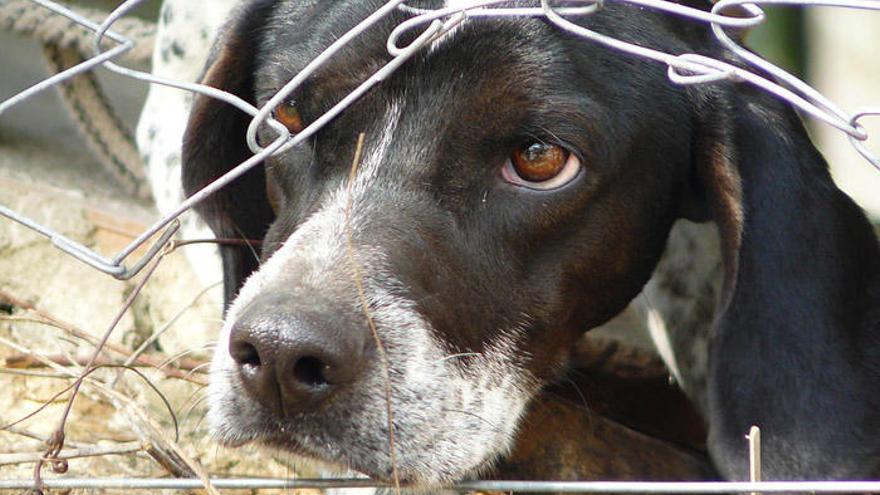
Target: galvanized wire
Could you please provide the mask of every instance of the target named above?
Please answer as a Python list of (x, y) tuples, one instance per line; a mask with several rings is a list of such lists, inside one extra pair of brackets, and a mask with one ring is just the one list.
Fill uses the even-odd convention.
[[(503, 481), (467, 481), (443, 487), (444, 489), (458, 492), (561, 493), (599, 493), (702, 494), (770, 493), (880, 493), (880, 482), (866, 481), (851, 481), (725, 482), (629, 482), (607, 481)], [(221, 490), (242, 489), (254, 490), (263, 489), (325, 489), (390, 488), (390, 485), (366, 479), (293, 479), (271, 478), (215, 478), (210, 481), (214, 487)], [(203, 488), (201, 480), (188, 478), (121, 478), (66, 478), (44, 479), (45, 487), (52, 489), (104, 489), (179, 490)], [(0, 490), (21, 490), (33, 487), (33, 480), (0, 480)]]
[[(868, 108), (848, 114), (807, 84), (742, 47), (726, 34), (725, 29), (754, 27), (766, 19), (760, 4), (812, 6), (829, 6), (880, 11), (880, 0), (720, 0), (709, 13), (666, 0), (593, 0), (567, 1), (563, 7), (552, 6), (549, 0), (541, 0), (540, 7), (495, 7), (502, 0), (476, 0), (438, 9), (417, 9), (406, 5), (404, 0), (389, 1), (333, 43), (259, 109), (230, 93), (203, 85), (170, 80), (117, 65), (112, 61), (133, 48), (134, 42), (110, 30), (113, 24), (139, 6), (144, 0), (126, 0), (99, 25), (69, 9), (50, 0), (30, 0), (59, 15), (62, 15), (95, 32), (95, 55), (91, 59), (36, 84), (0, 104), (0, 114), (30, 97), (100, 65), (123, 76), (155, 84), (160, 84), (217, 98), (252, 116), (247, 132), (247, 142), (254, 155), (199, 191), (149, 228), (113, 257), (108, 258), (8, 208), (0, 206), (0, 214), (20, 223), (49, 238), (58, 248), (95, 268), (120, 279), (129, 279), (139, 272), (172, 234), (169, 225), (184, 212), (274, 154), (283, 152), (307, 139), (373, 87), (380, 83), (417, 52), (470, 17), (543, 17), (561, 29), (613, 49), (666, 64), (670, 80), (679, 84), (701, 84), (724, 79), (752, 84), (790, 103), (810, 115), (844, 132), (861, 155), (880, 169), (880, 161), (864, 144), (868, 137), (859, 120), (880, 115), (880, 110)], [(396, 9), (400, 9), (413, 15), (394, 29), (388, 38), (387, 49), (393, 58), (342, 100), (295, 136), (271, 117), (271, 111), (341, 48)], [(709, 24), (719, 41), (753, 67), (772, 76), (773, 80), (741, 67), (697, 54), (672, 54), (622, 41), (575, 24), (569, 17), (599, 15), (606, 1), (628, 3)], [(256, 141), (256, 129), (265, 122), (278, 133), (276, 139), (263, 148)], [(132, 253), (161, 232), (160, 239), (138, 260), (126, 267), (125, 263)], [(423, 30), (409, 45), (401, 47), (396, 44), (403, 34), (419, 27)], [(105, 37), (118, 45), (105, 51), (101, 48)], [(726, 14), (734, 7), (738, 8), (737, 16)]]

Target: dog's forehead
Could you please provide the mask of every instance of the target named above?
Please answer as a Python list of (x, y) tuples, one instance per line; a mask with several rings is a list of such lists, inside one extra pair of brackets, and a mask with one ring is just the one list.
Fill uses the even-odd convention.
[[(418, 54), (409, 64), (429, 62), (433, 70), (428, 71), (435, 77), (440, 73), (463, 75), (462, 66), (480, 67), (481, 71), (473, 71), (472, 75), (500, 78), (520, 84), (549, 66), (554, 54), (559, 55), (565, 50), (552, 29), (537, 19), (468, 19), (465, 23)], [(375, 1), (327, 2), (320, 5), (296, 2), (282, 2), (267, 22), (260, 47), (257, 93), (264, 96), (273, 92), (304, 68), (331, 44), (383, 4)], [(389, 15), (350, 42), (323, 64), (304, 86), (311, 88), (320, 88), (322, 95), (335, 89), (349, 91), (365, 80), (392, 58), (387, 51), (387, 39), (394, 27), (408, 18), (409, 14), (398, 11)], [(421, 28), (417, 28), (397, 41), (399, 45), (406, 45)], [(436, 7), (449, 2), (434, 2)]]

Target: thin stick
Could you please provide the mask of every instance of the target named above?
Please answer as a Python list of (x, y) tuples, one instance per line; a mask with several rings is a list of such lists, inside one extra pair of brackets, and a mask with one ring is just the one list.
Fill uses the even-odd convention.
[[(118, 455), (134, 453), (144, 450), (144, 446), (141, 442), (136, 441), (113, 445), (98, 445), (69, 450), (63, 450), (58, 453), (56, 458), (62, 460), (67, 460), (77, 458), (102, 456), (107, 455)], [(33, 452), (31, 453), (22, 453), (0, 454), (0, 466), (5, 466), (36, 462), (43, 460), (43, 452)]]
[[(753, 425), (746, 437), (748, 439), (749, 447), (749, 464), (750, 482), (761, 482), (761, 443), (760, 428)], [(759, 495), (759, 492), (751, 492), (752, 495)]]
[[(48, 437), (17, 426), (8, 426), (0, 430), (13, 434), (22, 436), (45, 443), (48, 439)], [(80, 442), (74, 442), (68, 440), (67, 443), (70, 447), (79, 448), (87, 446), (88, 445)]]
[[(63, 331), (75, 337), (95, 345), (99, 344), (99, 339), (69, 323), (58, 318), (36, 307), (32, 304), (16, 297), (0, 289), (0, 301), (6, 300), (11, 304), (37, 316), (39, 318), (33, 318), (22, 316), (10, 316), (0, 315), (0, 321), (23, 322), (48, 325)], [(163, 355), (154, 353), (138, 356), (134, 363), (136, 365), (148, 366), (159, 369), (169, 377), (181, 379), (203, 385), (203, 381), (192, 377), (185, 373), (180, 373), (181, 369), (186, 370), (190, 369), (189, 365), (182, 362), (178, 365), (168, 369), (161, 369), (167, 358)], [(107, 341), (103, 348), (126, 358), (131, 355), (131, 351), (124, 347)], [(7, 367), (24, 367), (11, 364), (7, 358)], [(202, 362), (194, 360), (192, 367), (198, 366)]]
[(14, 368), (0, 368), (0, 374), (21, 376), (45, 378), (60, 379), (68, 379), (73, 378), (68, 375), (54, 372), (47, 372), (26, 370)]
[[(95, 365), (121, 365), (127, 368), (136, 367), (145, 367), (158, 370), (169, 377), (187, 379), (190, 373), (196, 372), (210, 362), (191, 358), (179, 360), (177, 366), (160, 368), (153, 365), (135, 360), (135, 364), (129, 365), (124, 362), (101, 356), (95, 361)], [(44, 363), (27, 354), (16, 354), (9, 357), (4, 361), (5, 369), (12, 373), (21, 370), (47, 367)], [(50, 361), (61, 366), (85, 366), (88, 362), (88, 358), (80, 356), (73, 357), (61, 354), (52, 354), (44, 356)], [(204, 381), (197, 378), (187, 380), (204, 386)]]
[(213, 244), (237, 246), (248, 246), (261, 245), (263, 241), (259, 240), (245, 239), (219, 238), (206, 238), (204, 239), (174, 240), (170, 244), (170, 249), (175, 250), (178, 248), (198, 244)]
[(397, 461), (395, 449), (395, 438), (393, 422), (392, 399), (392, 392), (388, 357), (370, 312), (363, 284), (362, 277), (354, 248), (351, 221), (351, 211), (353, 199), (352, 191), (359, 166), (365, 138), (364, 133), (359, 134), (354, 157), (350, 171), (345, 212), (345, 228), (349, 262), (352, 268), (354, 282), (358, 291), (359, 300), (376, 344), (383, 366), (383, 372), (385, 385), (386, 405), (388, 424), (390, 457), (392, 472), (392, 477), (396, 494), (400, 495), (400, 484), (397, 467)]

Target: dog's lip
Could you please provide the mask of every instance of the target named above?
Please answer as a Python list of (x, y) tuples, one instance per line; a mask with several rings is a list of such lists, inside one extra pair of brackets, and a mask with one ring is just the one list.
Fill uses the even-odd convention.
[(279, 435), (268, 435), (266, 437), (254, 440), (254, 442), (302, 457), (325, 463), (332, 465), (343, 466), (347, 469), (356, 471), (365, 475), (374, 480), (385, 482), (392, 482), (391, 478), (375, 472), (363, 466), (353, 458), (336, 456), (332, 457), (324, 453), (318, 452), (319, 449), (312, 448), (305, 445), (292, 438), (277, 436)]
[[(369, 466), (355, 458), (348, 457), (343, 453), (331, 457), (327, 452), (319, 452), (319, 449), (302, 444), (295, 439), (272, 432), (257, 435), (253, 438), (244, 440), (236, 443), (222, 442), (228, 447), (239, 447), (243, 445), (252, 443), (279, 450), (304, 458), (332, 465), (343, 467), (347, 470), (351, 470), (362, 474), (377, 482), (391, 484), (395, 482), (394, 475), (394, 469), (390, 466), (385, 469), (376, 469), (377, 466)], [(419, 486), (426, 486), (433, 485), (433, 483), (426, 484), (410, 478), (399, 472), (397, 481), (402, 485)]]
[(274, 448), (297, 455), (313, 459), (324, 462), (333, 463), (334, 461), (318, 455), (306, 448), (299, 442), (295, 439), (283, 436), (276, 432), (260, 432), (247, 437), (242, 436), (233, 438), (227, 437), (216, 438), (217, 441), (226, 447), (233, 448), (238, 448), (250, 444)]
[[(342, 459), (336, 458), (332, 459), (327, 456), (323, 456), (304, 446), (294, 439), (280, 436), (276, 434), (261, 434), (252, 438), (230, 439), (217, 439), (221, 444), (230, 448), (237, 448), (249, 444), (254, 444), (281, 450), (299, 457), (342, 467), (349, 471), (353, 470), (381, 483), (393, 483), (392, 476), (378, 473), (372, 473), (367, 469), (358, 465), (354, 459)], [(411, 481), (400, 479), (401, 484), (411, 484)]]

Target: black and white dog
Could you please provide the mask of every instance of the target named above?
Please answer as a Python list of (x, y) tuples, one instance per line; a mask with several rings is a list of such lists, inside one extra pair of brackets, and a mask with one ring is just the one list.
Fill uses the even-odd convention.
[[(764, 473), (767, 479), (876, 477), (880, 458), (880, 291), (877, 238), (861, 212), (834, 184), (793, 110), (753, 88), (727, 83), (682, 88), (667, 82), (664, 67), (574, 38), (539, 19), (473, 19), (434, 43), (300, 147), (277, 156), (204, 202), (198, 209), (218, 236), (264, 240), (259, 261), (249, 249), (227, 246), (222, 251), (229, 309), (212, 371), (211, 421), (216, 435), (230, 445), (255, 441), (347, 465), (376, 478), (390, 479), (394, 463), (401, 480), (431, 485), (478, 474), (509, 449), (523, 411), (539, 391), (565, 373), (570, 348), (585, 332), (621, 312), (651, 277), (676, 219), (715, 223), (720, 233), (725, 277), (712, 331), (708, 391), (709, 450), (721, 474), (733, 480), (747, 477), (741, 437), (753, 423), (762, 426)], [(378, 1), (257, 0), (237, 9), (217, 44), (202, 81), (260, 105), (331, 42), (381, 5)], [(384, 43), (391, 29), (409, 15), (402, 10), (350, 44), (274, 113), (295, 134), (389, 59)], [(185, 188), (190, 194), (250, 156), (243, 134), (250, 118), (217, 100), (200, 96), (193, 106), (183, 150)], [(674, 53), (695, 52), (729, 60), (704, 26), (624, 5), (608, 4), (600, 13), (577, 20), (602, 33)], [(349, 173), (359, 133), (367, 134), (362, 162), (352, 182)], [(393, 417), (394, 460), (389, 449), (387, 396)]]

